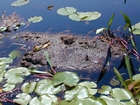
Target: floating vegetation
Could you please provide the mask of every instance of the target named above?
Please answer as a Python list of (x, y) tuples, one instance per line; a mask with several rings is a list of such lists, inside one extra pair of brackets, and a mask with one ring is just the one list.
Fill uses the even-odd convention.
[(66, 8), (61, 8), (57, 10), (57, 12), (60, 16), (61, 15), (67, 16), (72, 14), (76, 12), (76, 9), (73, 7), (64, 7)]
[(43, 18), (40, 16), (35, 16), (30, 18), (29, 17), (28, 21), (34, 23), (40, 22)]
[(97, 12), (76, 12), (76, 9), (73, 7), (64, 7), (66, 8), (61, 8), (57, 10), (57, 13), (60, 15), (69, 16), (70, 19), (76, 21), (89, 21), (97, 19), (101, 16), (101, 13)]
[[(133, 34), (140, 35), (140, 22), (136, 23), (136, 24), (132, 26), (132, 30)], [(129, 30), (130, 32), (130, 29)]]
[(25, 5), (29, 3), (29, 0), (17, 0), (10, 5), (14, 7), (21, 6)]

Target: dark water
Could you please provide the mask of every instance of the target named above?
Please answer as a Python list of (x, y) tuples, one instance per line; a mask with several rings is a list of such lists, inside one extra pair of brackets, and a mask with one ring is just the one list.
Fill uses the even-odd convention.
[[(40, 22), (35, 24), (32, 24), (24, 30), (26, 30), (38, 32), (44, 32), (49, 31), (52, 33), (62, 32), (63, 31), (68, 30), (72, 33), (77, 34), (86, 35), (89, 31), (99, 29), (97, 28), (107, 27), (108, 22), (112, 14), (115, 13), (115, 18), (111, 27), (111, 30), (115, 30), (120, 26), (124, 26), (125, 24), (123, 17), (120, 12), (120, 10), (121, 10), (128, 15), (131, 20), (132, 25), (139, 22), (140, 20), (139, 15), (140, 17), (140, 1), (138, 0), (127, 0), (126, 4), (123, 3), (123, 0), (30, 0), (30, 3), (26, 5), (19, 7), (12, 7), (10, 4), (16, 0), (1, 0), (0, 5), (0, 15), (5, 11), (6, 11), (6, 15), (10, 15), (14, 12), (16, 12), (27, 21), (29, 17), (36, 16), (42, 16), (43, 18), (44, 19)], [(98, 20), (90, 21), (87, 25), (86, 22), (76, 22), (71, 20), (67, 17), (58, 15), (56, 11), (60, 8), (63, 7), (67, 7), (65, 6), (70, 6), (76, 8), (78, 12), (79, 11), (84, 12), (97, 11), (101, 13), (101, 17)], [(108, 71), (105, 76), (103, 80), (98, 84), (100, 85), (104, 85), (109, 84), (109, 80), (114, 76), (113, 71)], [(136, 36), (136, 40), (138, 49), (140, 50), (139, 43), (140, 45), (140, 37)], [(113, 64), (111, 69), (115, 66), (119, 66), (120, 61), (119, 60)], [(47, 6), (49, 6), (50, 5), (54, 5), (54, 6), (53, 10), (47, 10)], [(134, 60), (133, 59), (135, 67), (138, 68), (140, 64)], [(93, 78), (97, 78), (96, 72), (94, 76), (94, 73), (92, 76)], [(120, 71), (125, 73), (125, 70)], [(8, 51), (7, 54), (8, 55), (10, 51)]]

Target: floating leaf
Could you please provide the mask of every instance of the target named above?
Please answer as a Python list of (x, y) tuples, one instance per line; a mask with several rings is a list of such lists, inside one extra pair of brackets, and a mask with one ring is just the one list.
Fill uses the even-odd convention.
[(119, 100), (106, 96), (102, 96), (99, 98), (102, 98), (107, 104), (108, 105), (126, 105), (128, 104), (124, 104), (119, 101)]
[[(140, 22), (136, 23), (136, 24), (132, 26), (132, 30), (133, 34), (135, 34), (140, 35)], [(131, 31), (131, 29), (129, 28), (130, 33)]]
[(57, 13), (60, 15), (64, 15), (65, 16), (70, 15), (76, 12), (76, 9), (73, 7), (64, 7), (66, 8), (61, 8), (57, 10)]
[(118, 100), (120, 100), (120, 102), (123, 102), (127, 105), (136, 105), (135, 99), (134, 98), (131, 92), (125, 89), (117, 88), (113, 89), (112, 88), (112, 92), (111, 90), (110, 95), (114, 98)]
[(15, 84), (7, 83), (3, 86), (3, 89), (2, 90), (6, 92), (9, 91), (13, 90), (15, 88)]
[(85, 99), (80, 99), (75, 102), (75, 105), (107, 105), (103, 99), (97, 98), (98, 99), (94, 98), (83, 98)]
[(97, 12), (77, 12), (75, 13), (74, 13), (70, 15), (69, 16), (70, 19), (76, 21), (89, 21), (97, 19), (101, 16), (101, 13)]
[(11, 63), (14, 61), (10, 58), (2, 57), (4, 58), (0, 58), (0, 65)]
[(40, 98), (35, 97), (30, 101), (29, 105), (57, 105), (58, 101), (57, 97), (53, 95), (43, 95), (39, 97)]
[(97, 88), (97, 84), (93, 82), (86, 81), (84, 82), (80, 82), (78, 85), (87, 87), (88, 90), (91, 95), (93, 95), (97, 93), (97, 89), (93, 89), (93, 88)]
[(111, 89), (111, 87), (109, 86), (103, 85), (105, 86), (102, 86), (100, 90), (98, 91), (101, 95), (102, 94), (108, 95), (110, 93)]
[(17, 0), (10, 5), (14, 7), (15, 7), (24, 5), (29, 3), (29, 0)]
[(79, 78), (77, 74), (73, 72), (69, 72), (65, 71), (67, 72), (60, 72), (56, 73), (53, 77), (53, 82), (54, 86), (59, 85), (63, 83), (66, 85), (70, 86), (74, 86), (79, 82)]
[(14, 84), (22, 82), (24, 80), (23, 77), (24, 76), (29, 76), (30, 75), (30, 71), (26, 68), (22, 67), (16, 67), (18, 68), (13, 68), (8, 70), (5, 74), (5, 78), (6, 78), (8, 83), (13, 83)]
[(96, 34), (98, 34), (102, 32), (103, 32), (103, 30), (107, 29), (105, 28), (100, 28), (96, 30)]
[(84, 86), (76, 86), (75, 88), (69, 91), (66, 91), (65, 93), (65, 97), (64, 95), (65, 99), (65, 100), (70, 101), (75, 98), (82, 99), (83, 98), (87, 98), (89, 95), (88, 89)]
[(34, 90), (36, 86), (36, 82), (29, 82), (31, 83), (28, 82), (26, 83), (24, 83), (21, 88), (21, 90), (25, 93), (32, 93)]
[(16, 57), (20, 57), (20, 54), (22, 54), (18, 51), (16, 50), (12, 50), (14, 51), (10, 52), (9, 56), (11, 59), (15, 59)]
[(116, 86), (120, 84), (120, 83), (117, 79), (113, 78), (114, 79), (111, 79), (110, 83), (112, 86)]
[(4, 81), (3, 80), (3, 78), (6, 72), (6, 70), (2, 70), (4, 71), (0, 72), (0, 82)]
[(136, 81), (140, 80), (140, 74), (137, 74), (133, 76), (132, 79)]
[(35, 16), (30, 18), (29, 17), (28, 21), (34, 23), (40, 22), (43, 18), (40, 16)]
[(48, 80), (44, 79), (40, 81), (39, 81), (36, 87), (35, 92), (39, 95), (50, 94), (54, 94), (58, 93), (61, 89), (60, 90), (60, 86), (56, 88), (53, 86), (52, 81), (53, 80)]
[(18, 104), (21, 105), (27, 105), (31, 99), (31, 96), (29, 94), (25, 93), (21, 93), (17, 95), (16, 96), (17, 99), (14, 99), (13, 101)]

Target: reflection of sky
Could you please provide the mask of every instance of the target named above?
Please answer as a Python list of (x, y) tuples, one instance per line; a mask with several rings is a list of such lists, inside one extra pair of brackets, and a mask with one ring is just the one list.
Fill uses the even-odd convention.
[[(124, 21), (122, 15), (120, 14), (120, 10), (121, 10), (129, 16), (133, 24), (139, 21), (140, 12), (139, 9), (140, 9), (139, 4), (140, 1), (137, 0), (129, 1), (128, 0), (126, 4), (123, 4), (123, 0), (98, 0), (76, 0), (78, 1), (72, 0), (47, 0), (30, 0), (30, 3), (27, 5), (19, 7), (12, 7), (10, 6), (12, 2), (16, 1), (14, 0), (3, 0), (0, 5), (1, 14), (3, 10), (6, 10), (8, 15), (15, 11), (20, 14), (20, 16), (25, 18), (26, 20), (30, 17), (33, 16), (40, 15), (43, 17), (43, 21), (39, 23), (35, 24), (33, 24), (29, 27), (27, 28), (36, 31), (42, 31), (44, 32), (49, 30), (49, 28), (54, 28), (50, 31), (54, 32), (58, 32), (70, 29), (71, 32), (79, 34), (85, 34), (89, 32), (90, 30), (94, 30), (101, 27), (107, 27), (108, 22), (112, 14), (115, 12), (116, 14), (114, 21), (112, 25), (111, 29), (115, 29), (120, 25), (124, 25)], [(68, 6), (76, 7), (77, 11), (97, 11), (101, 13), (102, 15), (98, 20), (92, 21), (87, 24), (87, 26), (85, 22), (76, 22), (71, 20), (67, 17), (61, 16), (56, 13), (57, 9), (62, 8), (60, 7), (65, 7)], [(48, 11), (47, 8), (48, 5), (53, 5), (55, 6), (53, 11)]]

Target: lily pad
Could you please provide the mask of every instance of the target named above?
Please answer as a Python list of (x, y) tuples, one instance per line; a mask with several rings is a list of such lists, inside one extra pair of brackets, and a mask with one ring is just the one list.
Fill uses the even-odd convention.
[(31, 83), (28, 82), (26, 83), (24, 83), (21, 88), (24, 93), (32, 93), (34, 90), (36, 86), (36, 82), (29, 82)]
[(127, 104), (125, 105), (136, 105), (135, 99), (134, 98), (132, 94), (133, 93), (129, 93), (131, 92), (125, 89), (117, 88), (116, 88), (112, 89), (112, 91), (110, 93), (110, 95), (114, 98), (118, 100), (120, 100), (120, 102), (123, 102)]
[(2, 90), (6, 92), (9, 91), (13, 90), (15, 88), (15, 84), (8, 83), (4, 85)]
[(75, 98), (78, 99), (76, 98), (80, 99), (87, 98), (89, 95), (88, 89), (84, 86), (76, 86), (75, 88), (69, 91), (66, 91), (65, 93), (65, 97), (64, 95), (65, 99), (65, 100), (70, 101)]
[(14, 7), (21, 6), (22, 6), (29, 3), (29, 0), (17, 0), (10, 5)]
[(14, 84), (22, 82), (24, 80), (23, 77), (24, 76), (29, 76), (30, 75), (30, 71), (26, 68), (22, 67), (16, 67), (18, 68), (13, 68), (9, 70), (5, 73), (5, 78), (6, 78), (8, 83), (13, 83)]
[[(140, 22), (136, 23), (136, 24), (132, 26), (132, 30), (133, 34), (135, 34), (140, 35)], [(129, 30), (130, 32), (130, 29)]]
[(0, 58), (0, 65), (11, 63), (14, 61), (10, 58), (2, 57), (4, 58)]
[(34, 23), (40, 22), (43, 18), (40, 16), (35, 16), (30, 18), (29, 17), (28, 21)]
[(76, 12), (76, 9), (73, 7), (64, 7), (66, 8), (61, 8), (57, 10), (57, 12), (60, 16), (61, 15), (67, 16), (72, 14)]
[(39, 81), (36, 87), (35, 91), (38, 95), (51, 94), (55, 94), (61, 91), (60, 86), (56, 88), (53, 86), (52, 81), (53, 80), (49, 80), (44, 79), (40, 81)]
[(102, 94), (108, 95), (110, 93), (111, 89), (111, 87), (109, 86), (103, 85), (105, 86), (102, 86), (100, 90), (98, 91), (101, 95)]
[(40, 98), (35, 97), (30, 101), (29, 105), (47, 105), (45, 104), (50, 105), (57, 105), (58, 101), (57, 97), (53, 95), (43, 95), (39, 97)]
[(16, 98), (18, 98), (13, 100), (13, 101), (18, 104), (21, 105), (27, 105), (31, 99), (31, 96), (29, 94), (25, 93), (21, 93), (17, 95)]
[(89, 21), (97, 19), (101, 16), (101, 13), (97, 12), (76, 12), (76, 13), (69, 15), (69, 17), (71, 20), (80, 21)]
[(88, 90), (91, 95), (93, 95), (97, 93), (97, 89), (93, 89), (93, 88), (97, 88), (97, 84), (93, 82), (85, 81), (86, 82), (82, 82), (77, 85), (84, 86), (88, 89)]
[(53, 77), (53, 82), (54, 86), (59, 85), (63, 83), (66, 85), (70, 86), (74, 86), (79, 82), (79, 78), (77, 74), (73, 72), (69, 72), (65, 71), (67, 72), (60, 72), (56, 73)]
[(16, 50), (12, 50), (14, 51), (10, 52), (9, 56), (11, 59), (15, 59), (16, 57), (20, 57), (20, 54), (22, 54), (18, 51)]

